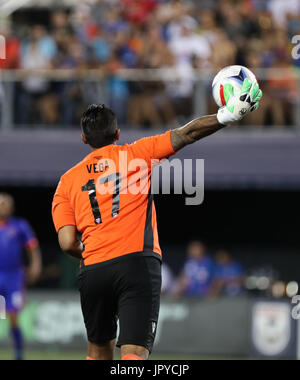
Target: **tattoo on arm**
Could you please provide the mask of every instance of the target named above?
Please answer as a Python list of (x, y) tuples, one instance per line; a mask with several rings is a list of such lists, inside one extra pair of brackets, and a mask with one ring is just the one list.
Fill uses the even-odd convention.
[(173, 147), (176, 152), (184, 147), (210, 135), (224, 128), (225, 126), (219, 123), (215, 114), (211, 116), (207, 116), (196, 119), (189, 123), (183, 127), (171, 131), (171, 142)]

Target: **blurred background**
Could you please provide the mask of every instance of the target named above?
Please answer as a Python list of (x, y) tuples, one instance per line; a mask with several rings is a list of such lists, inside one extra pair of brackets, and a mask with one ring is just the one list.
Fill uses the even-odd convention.
[[(184, 150), (178, 158), (205, 158), (205, 201), (200, 207), (185, 206), (185, 195), (156, 195), (161, 244), (165, 258), (161, 318), (154, 358), (294, 358), (299, 354), (298, 322), (290, 316), (293, 309), (292, 298), (298, 294), (300, 279), (299, 217), (300, 213), (300, 110), (299, 75), (300, 59), (293, 58), (293, 37), (300, 34), (300, 0), (204, 0), (198, 1), (162, 0), (49, 0), (41, 2), (32, 0), (0, 0), (0, 34), (6, 38), (6, 59), (0, 61), (0, 190), (12, 194), (16, 201), (16, 214), (29, 220), (40, 241), (43, 257), (43, 271), (39, 282), (28, 290), (28, 302), (21, 316), (21, 322), (28, 346), (27, 357), (42, 359), (76, 359), (85, 357), (86, 338), (76, 291), (78, 264), (60, 252), (51, 218), (51, 202), (59, 177), (88, 153), (87, 147), (81, 145), (79, 121), (83, 111), (89, 103), (106, 103), (117, 113), (124, 143), (182, 125), (193, 117), (218, 111), (211, 96), (211, 86), (214, 75), (223, 67), (237, 64), (253, 69), (265, 94), (259, 111), (247, 118), (243, 125), (229, 129)], [(0, 320), (0, 359), (11, 357), (8, 323)]]

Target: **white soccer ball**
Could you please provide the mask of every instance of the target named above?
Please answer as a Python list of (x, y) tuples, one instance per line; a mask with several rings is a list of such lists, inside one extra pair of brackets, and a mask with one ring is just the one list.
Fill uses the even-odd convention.
[(214, 79), (212, 87), (213, 89), (213, 96), (215, 101), (219, 107), (224, 107), (227, 103), (228, 99), (226, 99), (224, 90), (226, 85), (232, 85), (233, 87), (234, 94), (239, 94), (241, 90), (244, 81), (247, 77), (251, 82), (257, 81), (255, 74), (247, 68), (239, 65), (233, 65), (235, 66), (230, 66), (223, 69), (218, 73)]

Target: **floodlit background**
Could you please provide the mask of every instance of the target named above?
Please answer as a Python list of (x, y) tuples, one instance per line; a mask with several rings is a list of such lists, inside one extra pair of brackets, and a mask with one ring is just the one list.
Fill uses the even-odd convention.
[[(36, 1), (0, 0), (0, 35), (6, 38), (6, 59), (0, 59), (0, 191), (7, 191), (16, 198), (17, 214), (28, 219), (34, 228), (41, 243), (44, 267), (40, 282), (28, 290), (27, 304), (20, 319), (27, 342), (27, 359), (84, 359), (86, 346), (85, 332), (80, 311), (76, 278), (78, 264), (60, 252), (50, 214), (52, 197), (60, 176), (88, 153), (87, 147), (81, 145), (79, 123), (82, 112), (89, 103), (107, 103), (117, 112), (122, 135), (122, 142), (130, 142), (142, 137), (180, 126), (194, 117), (217, 112), (210, 93), (212, 80), (217, 71), (226, 66), (236, 64), (245, 65), (255, 72), (265, 94), (259, 111), (247, 118), (243, 123), (184, 150), (178, 158), (205, 158), (205, 200), (203, 206), (185, 207), (185, 195), (156, 195), (161, 243), (165, 258), (162, 307), (156, 347), (153, 358), (193, 359), (202, 358), (296, 358), (299, 344), (296, 304), (292, 305), (292, 298), (298, 294), (300, 255), (299, 231), (300, 145), (299, 49), (292, 42), (294, 36), (300, 35), (300, 0), (203, 0), (199, 1), (161, 0)], [(0, 320), (0, 359), (11, 358), (8, 322)], [(193, 170), (189, 175), (191, 180), (196, 178)]]

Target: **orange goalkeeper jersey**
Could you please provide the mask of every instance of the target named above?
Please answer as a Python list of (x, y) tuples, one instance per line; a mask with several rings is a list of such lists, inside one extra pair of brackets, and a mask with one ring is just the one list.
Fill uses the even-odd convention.
[(132, 144), (123, 146), (111, 145), (99, 149), (91, 153), (82, 161), (62, 176), (54, 197), (52, 211), (54, 223), (58, 232), (63, 226), (74, 225), (81, 234), (84, 247), (83, 257), (85, 265), (91, 265), (109, 260), (132, 253), (139, 253), (149, 255), (161, 255), (158, 237), (156, 214), (153, 198), (150, 192), (152, 167), (154, 160), (159, 160), (167, 158), (175, 153), (171, 143), (171, 131), (161, 135), (142, 139)]

